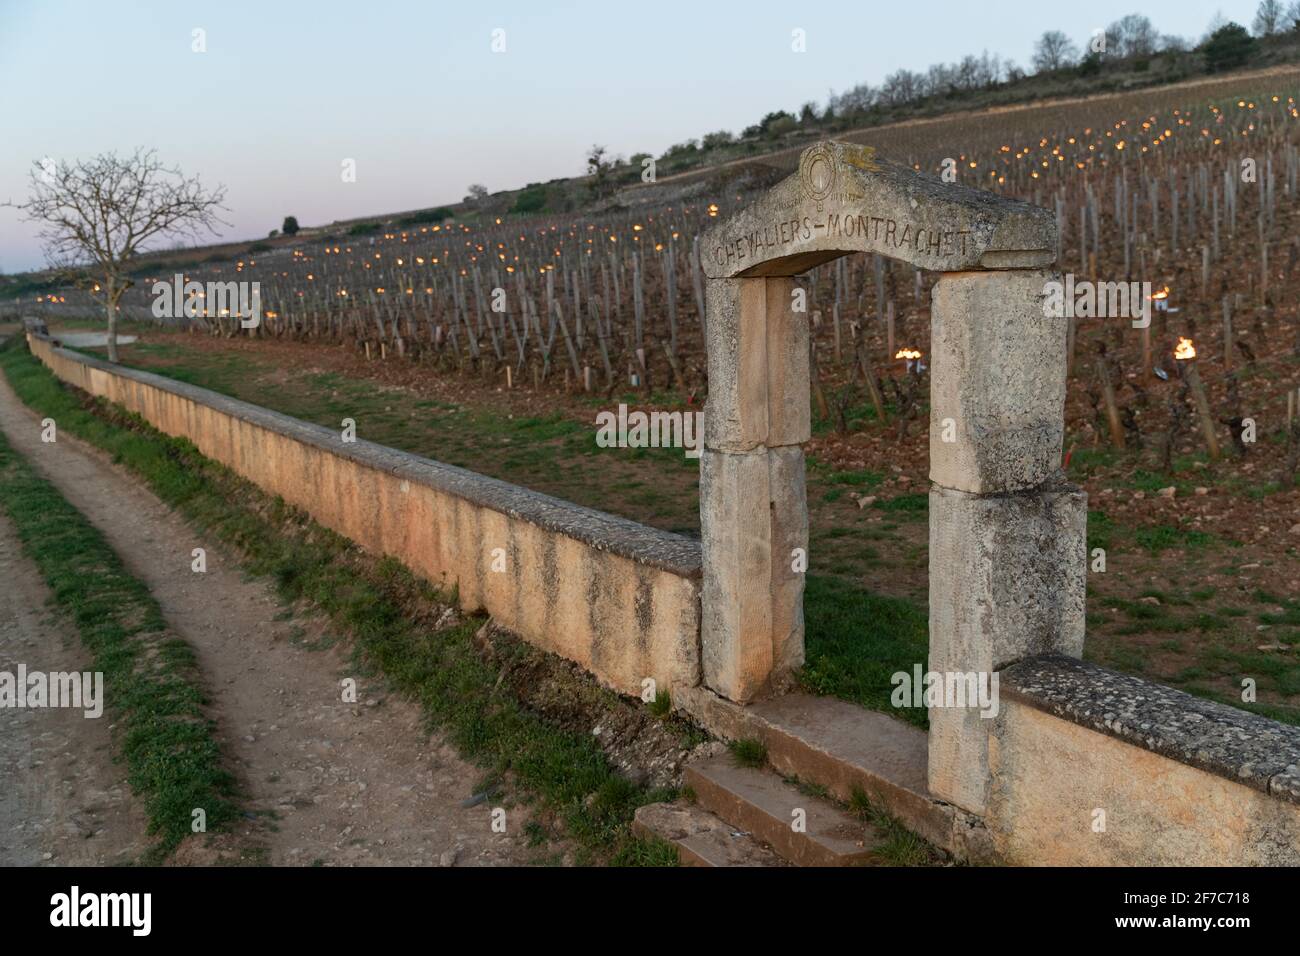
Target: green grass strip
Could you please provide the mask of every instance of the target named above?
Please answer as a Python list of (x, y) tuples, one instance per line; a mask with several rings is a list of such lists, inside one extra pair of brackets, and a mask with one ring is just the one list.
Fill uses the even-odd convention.
[(37, 474), (0, 434), (0, 504), (16, 527), (21, 543), (52, 591), (56, 605), (68, 614), (93, 657), (92, 670), (104, 673), (106, 706), (118, 727), (114, 740), (126, 765), (129, 786), (143, 799), (150, 835), (158, 838), (142, 862), (159, 863), (190, 833), (194, 809), (205, 811), (207, 830), (219, 830), (236, 816), (233, 777), (224, 770), (212, 723), (206, 716), (194, 655), (188, 645), (168, 632), (158, 605), (144, 585), (129, 574), (100, 532), (51, 485)]

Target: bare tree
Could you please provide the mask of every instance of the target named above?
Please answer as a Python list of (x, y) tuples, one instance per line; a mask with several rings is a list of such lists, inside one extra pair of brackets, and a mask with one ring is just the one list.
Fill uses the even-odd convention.
[(837, 115), (849, 115), (867, 111), (879, 101), (879, 92), (866, 83), (861, 83), (838, 95), (833, 93), (829, 96), (827, 108)]
[(1033, 58), (1034, 67), (1037, 72), (1050, 72), (1072, 64), (1078, 56), (1077, 46), (1060, 30), (1052, 30), (1044, 33), (1038, 41)]
[(25, 220), (42, 224), (39, 232), (47, 262), (69, 280), (103, 301), (107, 312), (109, 361), (118, 362), (116, 335), (119, 298), (134, 284), (129, 273), (136, 259), (156, 238), (216, 234), (216, 224), (228, 225), (216, 215), (226, 194), (223, 186), (209, 192), (196, 177), (186, 177), (179, 169), (165, 167), (152, 150), (139, 149), (125, 158), (112, 152), (73, 162), (45, 159), (33, 163), (28, 201), (6, 204), (23, 212)]
[(1261, 0), (1258, 6), (1253, 23), (1253, 28), (1256, 35), (1263, 37), (1271, 36), (1281, 31), (1284, 18), (1284, 8), (1279, 0)]
[(1149, 18), (1139, 14), (1129, 14), (1109, 26), (1106, 31), (1108, 44), (1108, 51), (1121, 58), (1149, 55), (1155, 51), (1158, 37), (1157, 33)]
[(923, 79), (920, 75), (905, 69), (901, 69), (885, 77), (880, 96), (881, 100), (890, 105), (905, 105), (918, 98)]
[(1281, 20), (1281, 29), (1288, 31), (1300, 31), (1300, 0), (1294, 0), (1287, 8)]

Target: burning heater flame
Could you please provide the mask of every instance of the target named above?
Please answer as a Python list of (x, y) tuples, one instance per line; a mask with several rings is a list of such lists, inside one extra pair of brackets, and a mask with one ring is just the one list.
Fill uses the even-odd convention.
[(1189, 360), (1196, 357), (1196, 350), (1191, 339), (1180, 336), (1177, 346), (1174, 352), (1174, 356), (1176, 360)]
[(1168, 298), (1169, 290), (1167, 287), (1152, 294), (1151, 298), (1154, 300), (1163, 300)]
[(895, 359), (901, 359), (914, 360), (922, 358), (922, 354), (919, 350), (907, 348), (902, 348), (895, 354)]

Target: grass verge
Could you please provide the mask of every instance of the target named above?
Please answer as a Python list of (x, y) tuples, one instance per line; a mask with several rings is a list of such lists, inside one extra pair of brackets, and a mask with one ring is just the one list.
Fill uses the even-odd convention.
[(497, 692), (499, 670), (477, 653), (472, 639), (484, 618), (462, 619), (447, 628), (434, 626), (450, 599), (394, 560), (369, 557), (346, 539), (330, 531), (201, 454), (188, 441), (166, 437), (135, 416), (64, 387), (16, 338), (0, 352), (0, 367), (22, 400), (41, 414), (55, 418), (60, 428), (109, 452), (185, 518), (243, 552), (246, 570), (273, 580), (283, 600), (307, 602), (351, 634), (359, 667), (384, 676), (395, 689), (418, 701), (433, 727), (440, 728), (463, 755), (486, 770), (486, 780), (509, 776), (548, 820), (554, 820), (577, 845), (577, 863), (608, 862), (624, 865), (664, 862), (664, 856), (632, 835), (629, 825), (637, 805), (672, 798), (674, 793), (637, 786), (615, 772), (590, 735), (553, 726), (508, 695)]
[(164, 860), (191, 831), (194, 809), (205, 811), (207, 831), (220, 830), (236, 816), (234, 779), (225, 769), (206, 706), (193, 653), (186, 643), (168, 632), (159, 607), (144, 585), (128, 573), (101, 534), (18, 454), (0, 433), (0, 504), (16, 527), (21, 543), (52, 591), (55, 604), (70, 617), (92, 657), (92, 670), (104, 673), (105, 699), (117, 727), (114, 739), (127, 768), (128, 784), (143, 799), (150, 835), (157, 838), (141, 862), (155, 864)]

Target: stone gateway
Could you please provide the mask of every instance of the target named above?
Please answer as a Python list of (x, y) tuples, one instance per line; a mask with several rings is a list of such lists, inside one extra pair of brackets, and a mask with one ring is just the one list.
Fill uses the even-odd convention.
[[(944, 274), (933, 290), (931, 371), (930, 616), (929, 669), (938, 672), (991, 674), (1029, 656), (1053, 652), (1079, 657), (1083, 648), (1086, 496), (1061, 475), (1066, 373), (1066, 321), (1044, 312), (1044, 288), (1060, 278), (1052, 269), (1057, 241), (1053, 217), (1044, 209), (936, 180), (880, 160), (861, 146), (827, 141), (804, 150), (798, 171), (705, 237), (708, 382), (700, 497), (703, 546), (702, 673), (708, 689), (740, 704), (779, 690), (804, 657), (803, 578), (790, 556), (809, 544), (802, 444), (810, 438), (808, 315), (795, 309), (794, 275), (845, 254), (870, 251)], [(929, 786), (933, 795), (977, 814), (986, 808), (990, 722), (968, 707), (930, 709)], [(956, 423), (956, 442), (939, 441), (943, 422)]]

